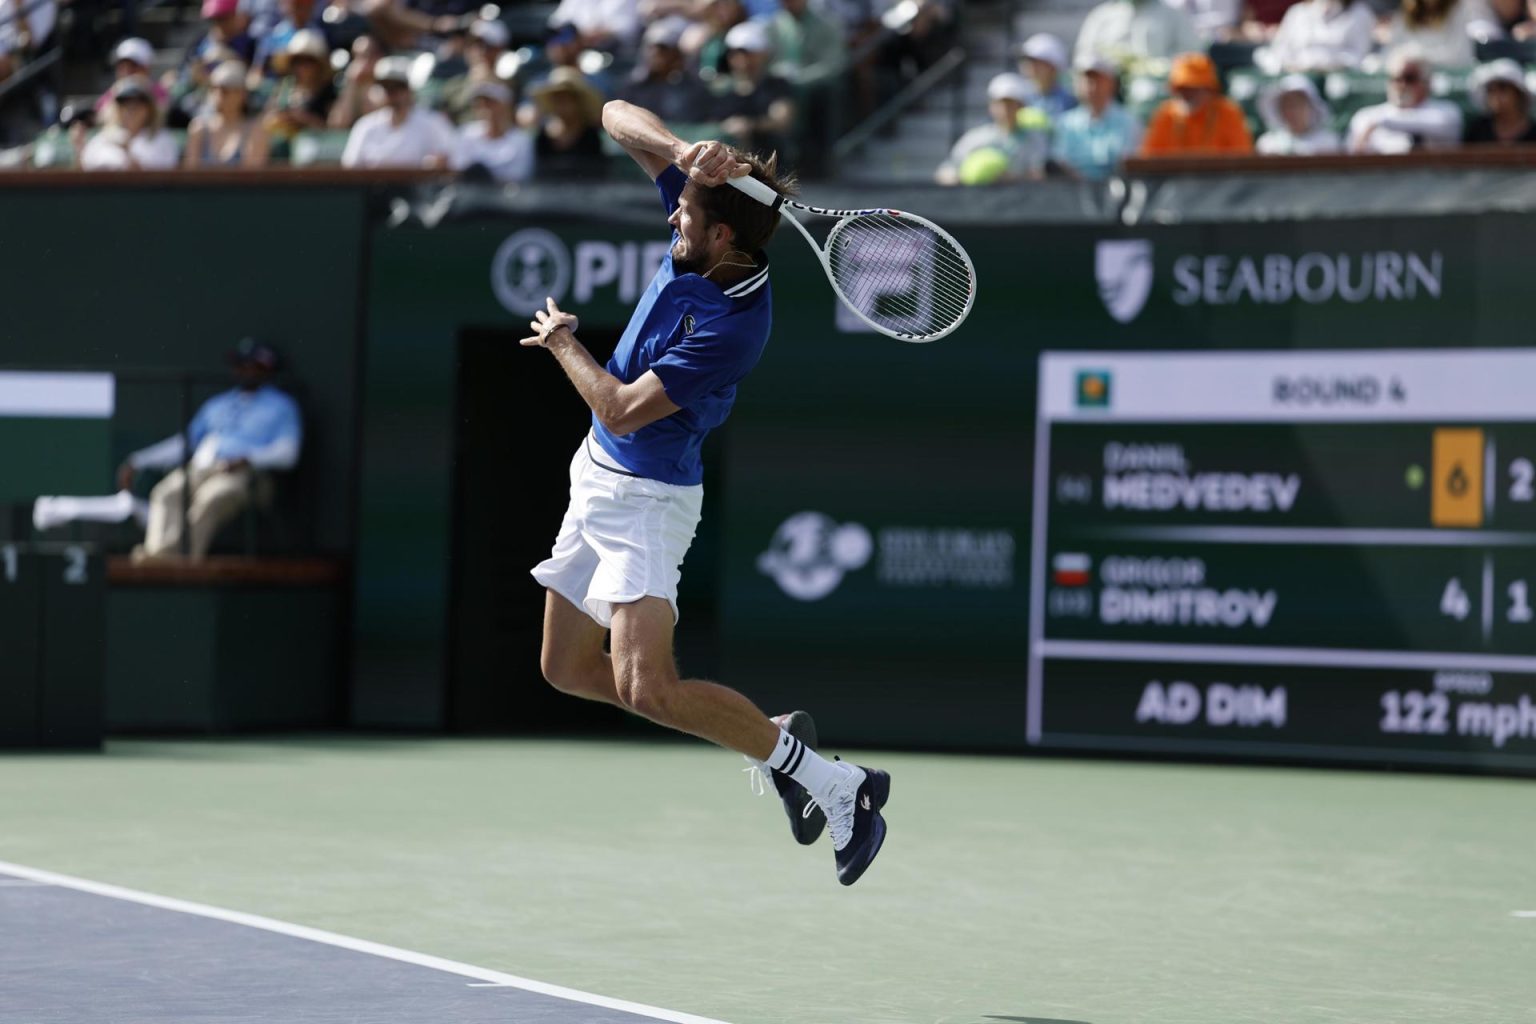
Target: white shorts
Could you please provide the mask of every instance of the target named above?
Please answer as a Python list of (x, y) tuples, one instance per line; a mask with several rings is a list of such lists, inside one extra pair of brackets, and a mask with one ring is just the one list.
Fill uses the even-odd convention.
[(672, 607), (675, 623), (678, 617), (677, 593), (681, 564), (693, 538), (702, 511), (703, 485), (680, 486), (614, 471), (612, 458), (588, 435), (579, 447), (570, 464), (570, 502), (550, 556), (531, 571), (534, 578), (543, 586), (563, 596), (605, 628), (611, 627), (614, 605), (633, 602), (647, 596), (664, 597)]

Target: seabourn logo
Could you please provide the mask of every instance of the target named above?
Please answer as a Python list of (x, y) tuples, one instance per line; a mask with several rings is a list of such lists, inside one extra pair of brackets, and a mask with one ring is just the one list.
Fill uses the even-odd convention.
[[(1441, 299), (1444, 290), (1445, 260), (1441, 251), (1381, 250), (1352, 252), (1331, 252), (1183, 255), (1173, 260), (1171, 300), (1183, 306), (1276, 305), (1297, 302), (1306, 304), (1392, 302)], [(1110, 315), (1120, 323), (1130, 323), (1141, 313), (1154, 288), (1153, 242), (1142, 239), (1100, 240), (1095, 253), (1095, 274), (1100, 297)]]

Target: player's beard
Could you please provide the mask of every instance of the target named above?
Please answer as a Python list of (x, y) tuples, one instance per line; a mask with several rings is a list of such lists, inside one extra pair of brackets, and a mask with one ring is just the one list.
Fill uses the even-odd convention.
[(672, 254), (674, 274), (679, 276), (686, 274), (701, 274), (706, 269), (705, 264), (706, 255), (695, 248), (687, 246), (685, 242), (680, 239)]

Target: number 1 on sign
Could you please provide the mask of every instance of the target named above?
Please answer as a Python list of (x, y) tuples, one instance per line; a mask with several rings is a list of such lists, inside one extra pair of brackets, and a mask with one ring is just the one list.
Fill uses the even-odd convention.
[(7, 582), (16, 582), (18, 574), (18, 556), (16, 547), (12, 544), (0, 545), (0, 560), (3, 564), (4, 575)]
[(1523, 580), (1518, 580), (1509, 584), (1507, 590), (1510, 600), (1510, 604), (1507, 614), (1508, 621), (1515, 623), (1530, 623), (1533, 619), (1533, 610), (1529, 602), (1528, 584)]

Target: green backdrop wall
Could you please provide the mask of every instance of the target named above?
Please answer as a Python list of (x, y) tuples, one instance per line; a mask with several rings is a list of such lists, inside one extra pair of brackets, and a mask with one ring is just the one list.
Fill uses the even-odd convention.
[[(863, 742), (1016, 748), (1023, 744), (1029, 531), (1036, 369), (1042, 350), (1394, 348), (1530, 344), (1517, 303), (1519, 268), (1535, 247), (1530, 213), (1186, 225), (1119, 225), (1094, 209), (1077, 224), (1011, 222), (994, 197), (979, 208), (945, 204), (951, 194), (922, 190), (890, 201), (944, 219), (974, 256), (981, 294), (970, 321), (950, 339), (925, 347), (843, 330), (823, 274), (798, 236), (784, 233), (772, 245), (775, 328), (764, 362), (744, 387), (719, 449), (721, 464), (705, 510), (710, 537), (685, 566), (685, 581), (718, 597), (711, 638), (722, 677), (773, 709), (814, 705), (832, 737)], [(359, 558), (355, 709), (370, 724), (441, 723), (448, 665), (453, 426), (443, 407), (452, 401), (454, 337), (465, 328), (516, 331), (528, 317), (512, 309), (548, 290), (583, 316), (583, 330), (614, 330), (648, 274), (633, 264), (667, 229), (640, 199), (596, 217), (568, 199), (540, 209), (525, 197), (519, 204), (459, 208), (441, 221), (414, 220), (376, 232), (373, 249)], [(851, 573), (813, 601), (792, 597), (771, 567), (802, 512), (864, 527), (884, 555), (879, 566)], [(533, 641), (506, 675), (507, 686), (538, 688)], [(509, 517), (507, 528), (552, 537), (555, 523)], [(567, 448), (581, 436), (579, 421), (546, 441)]]

